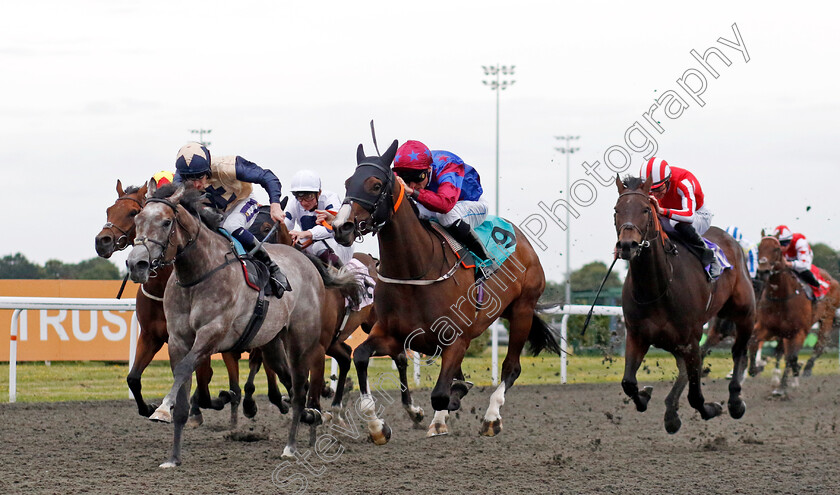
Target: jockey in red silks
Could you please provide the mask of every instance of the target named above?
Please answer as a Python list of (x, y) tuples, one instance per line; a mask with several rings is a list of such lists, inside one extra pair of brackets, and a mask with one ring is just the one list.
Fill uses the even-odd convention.
[(431, 150), (422, 142), (409, 140), (399, 147), (393, 163), (393, 169), (409, 196), (417, 203), (421, 218), (434, 218), (443, 226), (448, 228), (455, 238), (483, 260), (494, 262), (472, 229), (480, 225), (485, 220), (490, 206), (484, 198), (478, 172), (454, 153), (440, 150)]
[(792, 268), (799, 277), (813, 287), (817, 288), (821, 287), (820, 283), (813, 271), (817, 269), (813, 264), (813, 252), (805, 236), (800, 233), (794, 233), (785, 225), (780, 225), (775, 228), (773, 235), (779, 239), (787, 265)]
[(713, 214), (706, 208), (704, 195), (698, 180), (692, 173), (684, 169), (669, 166), (666, 160), (651, 157), (647, 164), (642, 166), (640, 175), (642, 179), (652, 178), (651, 195), (654, 199), (657, 214), (668, 220), (685, 242), (702, 253), (701, 261), (704, 266), (712, 265), (715, 260), (714, 252), (708, 248), (701, 237), (710, 227)]

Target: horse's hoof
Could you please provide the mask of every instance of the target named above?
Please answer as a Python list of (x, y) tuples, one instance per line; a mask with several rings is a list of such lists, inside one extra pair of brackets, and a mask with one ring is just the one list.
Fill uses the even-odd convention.
[(320, 411), (316, 409), (310, 408), (305, 408), (301, 416), (301, 422), (312, 426), (316, 426), (320, 425), (324, 422), (323, 417)]
[(295, 457), (294, 450), (289, 447), (290, 446), (285, 446), (283, 451), (281, 455), (281, 458), (286, 459), (294, 459)]
[(280, 401), (279, 404), (275, 404), (278, 408), (281, 414), (285, 414), (284, 415), (288, 413), (290, 409), (290, 400), (287, 396), (282, 396)]
[(251, 398), (245, 398), (242, 405), (243, 407), (243, 414), (248, 418), (254, 418), (256, 414), (258, 409), (255, 401)]
[(225, 404), (232, 403), (238, 403), (238, 395), (229, 390), (219, 391), (219, 397)]
[(171, 423), (172, 419), (170, 411), (166, 410), (162, 407), (158, 407), (155, 411), (149, 418), (151, 420), (156, 422)]
[(799, 381), (799, 377), (795, 377), (791, 380), (790, 387), (793, 388), (798, 388), (800, 384)]
[(803, 370), (802, 375), (804, 377), (808, 377), (812, 376), (812, 369), (807, 367)]
[(775, 388), (771, 393), (771, 396), (777, 398), (784, 397), (787, 395), (786, 394), (785, 390), (779, 388)]
[(321, 397), (327, 399), (331, 398), (333, 397), (335, 392), (334, 391), (331, 387), (327, 386), (328, 387), (324, 387), (321, 393)]
[(705, 420), (709, 420), (718, 416), (722, 414), (724, 405), (722, 402), (712, 402), (704, 405), (706, 412), (706, 417), (702, 418)]
[(728, 404), (728, 408), (730, 416), (734, 419), (739, 419), (743, 417), (746, 410), (746, 406), (745, 401), (740, 399), (734, 402), (730, 401)]
[(141, 411), (139, 411), (141, 416), (148, 418), (152, 415), (159, 406), (158, 404), (150, 403), (148, 405), (147, 403), (145, 410)]
[(165, 468), (163, 469), (169, 468), (173, 468), (179, 466), (180, 466), (181, 462), (180, 460), (170, 460), (160, 464), (159, 468)]
[(680, 430), (681, 426), (681, 421), (677, 413), (669, 414), (669, 412), (666, 412), (664, 423), (665, 428), (667, 433), (671, 434), (675, 434)]
[(186, 423), (186, 427), (191, 428), (196, 428), (200, 427), (203, 423), (203, 417), (201, 414), (197, 414), (199, 415), (190, 416), (187, 421)]
[(771, 381), (771, 383), (774, 387), (778, 387), (781, 383), (781, 378), (782, 374), (780, 370), (777, 368), (778, 369), (774, 369)]
[(493, 437), (499, 434), (502, 430), (502, 420), (500, 417), (498, 420), (490, 421), (484, 420), (481, 427), (480, 431), (480, 435), (489, 437)]
[(432, 437), (445, 435), (449, 434), (447, 425), (439, 423), (434, 423), (429, 426), (426, 437)]
[(409, 417), (412, 421), (414, 425), (421, 424), (425, 416), (424, 411), (422, 408), (412, 405), (408, 406), (404, 406)]
[(371, 441), (376, 445), (383, 445), (387, 444), (391, 437), (391, 430), (389, 426), (388, 426), (383, 419), (380, 431), (374, 432), (372, 430), (369, 434)]

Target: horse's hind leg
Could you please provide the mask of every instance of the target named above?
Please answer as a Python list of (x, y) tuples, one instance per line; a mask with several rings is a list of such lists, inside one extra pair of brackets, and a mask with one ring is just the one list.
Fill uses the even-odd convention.
[(244, 395), (242, 401), (244, 415), (248, 418), (254, 418), (258, 409), (253, 397), (255, 390), (254, 380), (262, 365), (262, 354), (260, 350), (255, 348), (249, 351), (249, 373), (244, 388)]
[(407, 371), (408, 363), (407, 357), (405, 353), (400, 353), (394, 360), (398, 370), (400, 382), (401, 396), (403, 407), (411, 420), (415, 429), (422, 428), (421, 424), (424, 418), (424, 412), (422, 408), (414, 405), (408, 385)]
[(688, 377), (684, 357), (674, 354), (679, 373), (677, 379), (665, 400), (666, 408), (664, 419), (665, 429), (670, 435), (675, 433), (681, 428), (681, 421), (678, 414), (679, 404), (679, 400), (688, 382)]
[(814, 346), (813, 352), (811, 356), (807, 361), (802, 373), (803, 376), (807, 377), (811, 376), (813, 367), (815, 362), (823, 353), (830, 333), (831, 333), (834, 316), (830, 314), (821, 319), (817, 337), (817, 341)]
[(222, 355), (228, 373), (229, 383), (229, 390), (220, 392), (219, 396), (222, 401), (231, 403), (230, 429), (235, 429), (238, 422), (238, 408), (242, 396), (239, 384), (239, 361), (241, 357), (241, 352), (235, 353), (223, 353)]
[(701, 388), (701, 376), (702, 360), (700, 354), (699, 345), (693, 344), (682, 354), (685, 362), (688, 378), (689, 389), (688, 396), (689, 404), (698, 411), (704, 420), (708, 420), (720, 415), (723, 411), (722, 404), (718, 403), (706, 403)]
[(740, 419), (745, 413), (746, 409), (746, 405), (741, 396), (742, 389), (741, 385), (746, 375), (745, 371), (747, 366), (747, 348), (751, 339), (752, 333), (754, 326), (754, 315), (747, 313), (736, 322), (736, 328), (735, 341), (731, 350), (733, 362), (733, 371), (729, 386), (729, 391), (728, 410), (731, 417), (735, 419)]
[(641, 391), (639, 391), (636, 376), (638, 370), (649, 348), (649, 344), (640, 342), (638, 338), (633, 332), (628, 329), (625, 346), (625, 366), (624, 375), (621, 384), (625, 394), (633, 400), (638, 412), (645, 412), (651, 396), (652, 387), (646, 387)]
[(196, 388), (190, 401), (191, 406), (187, 425), (192, 428), (203, 425), (203, 416), (200, 408), (212, 408), (213, 404), (210, 397), (209, 386), (213, 373), (210, 357), (208, 356), (206, 359), (201, 361), (196, 368), (195, 372), (196, 376)]

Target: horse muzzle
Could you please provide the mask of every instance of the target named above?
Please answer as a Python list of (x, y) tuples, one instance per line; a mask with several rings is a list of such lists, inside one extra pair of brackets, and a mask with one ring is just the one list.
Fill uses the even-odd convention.
[(110, 258), (116, 249), (113, 237), (109, 234), (101, 234), (95, 238), (95, 249), (98, 256), (106, 259)]
[(147, 282), (150, 276), (151, 268), (151, 263), (149, 260), (149, 252), (142, 246), (136, 246), (129, 255), (126, 261), (126, 265), (130, 279), (136, 283), (143, 283)]
[(638, 241), (632, 240), (624, 240), (616, 242), (616, 251), (619, 258), (629, 261), (638, 254), (640, 250), (640, 245)]

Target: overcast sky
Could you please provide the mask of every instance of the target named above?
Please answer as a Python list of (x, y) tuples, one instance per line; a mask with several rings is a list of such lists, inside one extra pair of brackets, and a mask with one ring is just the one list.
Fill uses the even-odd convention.
[[(418, 139), (432, 148), (453, 151), (478, 170), (491, 205), (495, 192), (495, 95), (483, 82), (482, 65), (515, 64), (515, 84), (500, 95), (501, 215), (518, 224), (565, 196), (565, 157), (555, 152), (555, 134), (581, 135), (571, 166), (572, 182), (588, 177), (580, 163), (599, 161), (606, 176), (603, 153), (614, 144), (626, 147), (624, 132), (669, 89), (689, 104), (678, 118), (657, 115), (663, 133), (652, 132), (658, 144), (657, 156), (693, 171), (701, 183), (717, 226), (736, 224), (755, 240), (761, 228), (786, 223), (810, 239), (840, 249), (837, 152), (840, 123), (838, 11), (821, 3), (704, 2), (678, 8), (674, 2), (552, 2), (442, 1), (407, 2), (153, 1), (79, 1), (5, 2), (0, 9), (0, 89), (0, 161), (5, 172), (1, 197), (5, 233), (0, 239), (0, 256), (20, 251), (38, 264), (52, 258), (74, 263), (94, 256), (93, 239), (105, 221), (105, 209), (116, 199), (115, 182), (140, 185), (159, 169), (173, 169), (175, 154), (197, 128), (212, 129), (210, 151), (216, 155), (240, 155), (274, 171), (285, 185), (299, 168), (321, 172), (325, 188), (344, 194), (343, 182), (353, 171), (357, 144), (372, 150), (368, 121), (375, 119), (381, 149), (393, 139)], [(571, 267), (610, 258), (615, 239), (612, 218), (616, 189), (597, 185), (597, 198), (572, 221)], [(548, 220), (540, 256), (550, 279), (563, 280), (566, 253), (564, 232)], [(701, 107), (676, 82), (688, 69), (699, 69), (708, 82)], [(690, 54), (716, 46), (732, 63), (710, 60), (720, 77), (712, 78)], [(736, 23), (749, 57), (717, 40), (737, 41), (732, 25)], [(633, 153), (629, 170), (637, 173), (645, 153)], [(376, 251), (375, 240), (368, 239), (359, 250)], [(122, 267), (124, 255), (111, 258)]]

